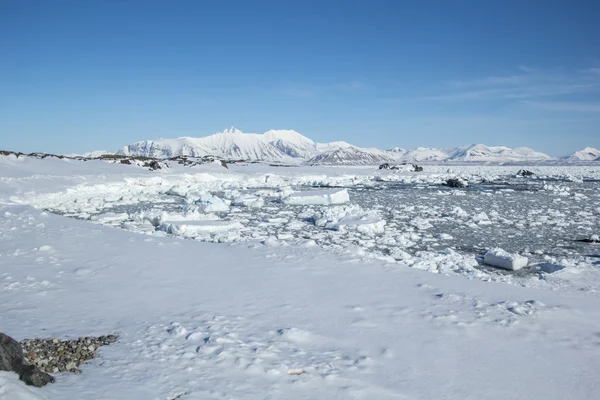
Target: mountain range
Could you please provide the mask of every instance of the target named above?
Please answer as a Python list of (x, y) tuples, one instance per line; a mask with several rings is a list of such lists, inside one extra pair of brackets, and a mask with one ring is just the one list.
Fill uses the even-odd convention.
[[(270, 130), (262, 134), (245, 133), (233, 127), (209, 136), (197, 138), (189, 137), (139, 141), (126, 146), (119, 150), (117, 154), (128, 156), (140, 156), (158, 158), (167, 158), (179, 156), (200, 157), (210, 155), (226, 159), (316, 165), (349, 165), (374, 164), (388, 162), (438, 162), (442, 161), (467, 162), (536, 162), (553, 160), (550, 156), (526, 147), (512, 148), (501, 146), (489, 146), (477, 144), (455, 148), (425, 148), (421, 147), (411, 150), (395, 147), (388, 150), (358, 147), (345, 142), (317, 143), (293, 130)], [(582, 150), (561, 158), (565, 162), (600, 160), (600, 151), (592, 148)]]

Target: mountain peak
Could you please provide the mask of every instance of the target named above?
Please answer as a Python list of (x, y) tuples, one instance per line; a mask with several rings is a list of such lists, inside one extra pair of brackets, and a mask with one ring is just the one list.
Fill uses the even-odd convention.
[(218, 133), (227, 134), (240, 134), (244, 133), (240, 130), (232, 126), (230, 128), (226, 129)]
[(600, 159), (600, 150), (591, 147), (587, 147), (583, 149), (575, 152), (563, 158), (572, 161), (592, 161)]

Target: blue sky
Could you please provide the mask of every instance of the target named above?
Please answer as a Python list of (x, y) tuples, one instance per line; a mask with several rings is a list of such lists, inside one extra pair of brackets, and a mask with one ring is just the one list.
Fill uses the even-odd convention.
[(99, 149), (115, 150), (132, 141), (165, 137), (204, 136), (233, 125), (247, 132), (263, 132), (269, 129), (294, 129), (318, 141), (344, 140), (364, 147), (447, 147), (475, 143), (531, 147), (557, 156), (588, 146), (600, 146), (600, 1), (507, 0), (371, 1), (151, 1), (72, 1), (0, 0), (0, 149), (70, 153)]

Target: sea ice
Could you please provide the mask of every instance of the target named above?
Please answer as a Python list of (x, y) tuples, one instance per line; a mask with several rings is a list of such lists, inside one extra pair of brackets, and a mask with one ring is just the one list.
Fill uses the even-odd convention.
[(233, 199), (232, 205), (237, 206), (252, 208), (258, 208), (263, 207), (265, 203), (263, 199), (259, 197), (250, 195), (243, 195), (237, 197)]
[(216, 220), (202, 220), (200, 221), (197, 220), (193, 221), (166, 221), (159, 226), (159, 229), (171, 234), (178, 235), (184, 237), (195, 237), (201, 234), (206, 234), (223, 232), (231, 230), (244, 228), (242, 224), (236, 221)]
[(208, 194), (203, 194), (196, 202), (196, 203), (201, 211), (206, 212), (223, 212), (229, 210), (229, 205), (225, 201), (218, 197)]
[(489, 265), (509, 270), (518, 270), (527, 266), (528, 264), (528, 258), (521, 256), (517, 254), (513, 254), (509, 253), (504, 250), (499, 248), (495, 248), (487, 252), (484, 257), (484, 262)]
[(322, 190), (317, 190), (296, 192), (292, 193), (287, 197), (283, 199), (283, 202), (288, 205), (326, 205), (341, 204), (349, 202), (349, 195), (347, 189), (324, 189)]
[(342, 231), (353, 230), (370, 236), (383, 233), (386, 223), (387, 222), (374, 212), (370, 212), (362, 215), (353, 215), (344, 217), (334, 223), (327, 224), (325, 227), (330, 229)]

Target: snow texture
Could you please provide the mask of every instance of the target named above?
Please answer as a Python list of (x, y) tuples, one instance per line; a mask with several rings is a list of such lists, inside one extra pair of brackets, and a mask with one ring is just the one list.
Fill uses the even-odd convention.
[[(74, 338), (89, 335), (118, 334), (118, 342), (102, 348), (78, 375), (58, 373), (56, 383), (40, 389), (25, 387), (15, 374), (0, 371), (0, 398), (33, 400), (50, 399), (360, 399), (591, 399), (597, 396), (600, 364), (600, 279), (596, 244), (576, 241), (600, 233), (599, 165), (528, 165), (534, 177), (514, 177), (520, 166), (431, 165), (422, 173), (384, 171), (366, 167), (297, 166), (289, 169), (257, 164), (232, 164), (228, 170), (212, 164), (155, 171), (104, 162), (0, 156), (0, 326), (15, 339), (38, 337)], [(517, 272), (480, 265), (487, 249), (497, 248), (529, 258), (530, 264)], [(441, 184), (459, 176), (469, 181), (469, 187), (452, 189)], [(289, 205), (284, 201), (292, 196), (320, 203)], [(345, 204), (321, 204), (326, 201), (343, 198)]]

